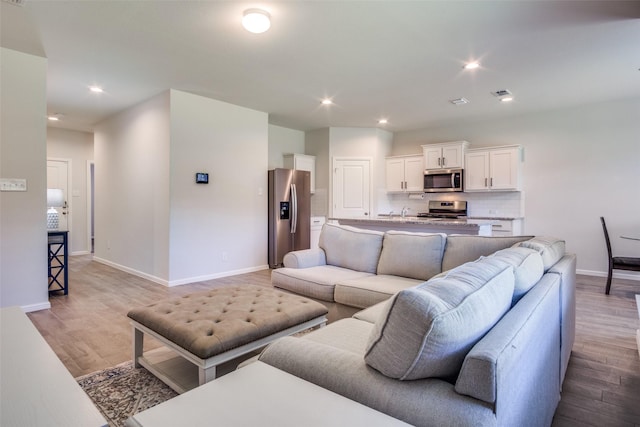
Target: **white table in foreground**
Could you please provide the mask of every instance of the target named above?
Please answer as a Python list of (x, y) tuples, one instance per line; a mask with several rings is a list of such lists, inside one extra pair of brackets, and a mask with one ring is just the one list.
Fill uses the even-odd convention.
[[(636, 303), (639, 317), (640, 319), (640, 294), (636, 294), (635, 299), (636, 297)], [(640, 356), (640, 329), (637, 330), (637, 335), (636, 335), (638, 350)]]
[(18, 426), (22, 427), (55, 426), (73, 427), (106, 426), (107, 422), (52, 350), (23, 311), (18, 307), (0, 308), (0, 425), (4, 427)]
[(135, 415), (127, 420), (126, 425), (130, 427), (156, 427), (186, 425), (193, 427), (215, 425), (229, 427), (233, 426), (242, 427), (256, 425), (286, 427), (341, 426), (362, 427), (387, 426), (404, 426), (408, 424), (287, 373), (262, 362), (255, 362), (249, 365), (179, 396), (164, 403)]

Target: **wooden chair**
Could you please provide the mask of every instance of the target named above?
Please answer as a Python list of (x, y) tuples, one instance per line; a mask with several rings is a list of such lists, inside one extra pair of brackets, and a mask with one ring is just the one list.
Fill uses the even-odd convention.
[(600, 217), (604, 233), (608, 254), (609, 263), (608, 270), (608, 274), (605, 293), (609, 296), (613, 269), (617, 269), (631, 271), (640, 271), (640, 258), (632, 257), (614, 257), (612, 254), (612, 250), (610, 241), (604, 218)]

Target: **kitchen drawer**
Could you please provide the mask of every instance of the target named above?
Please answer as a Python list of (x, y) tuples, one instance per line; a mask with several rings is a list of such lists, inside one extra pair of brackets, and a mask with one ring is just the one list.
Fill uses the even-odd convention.
[(522, 219), (514, 219), (512, 220), (497, 220), (492, 226), (492, 234), (496, 236), (513, 236), (522, 235)]
[(499, 231), (512, 232), (513, 228), (512, 221), (510, 220), (498, 220), (496, 223), (492, 224), (492, 231), (494, 232)]

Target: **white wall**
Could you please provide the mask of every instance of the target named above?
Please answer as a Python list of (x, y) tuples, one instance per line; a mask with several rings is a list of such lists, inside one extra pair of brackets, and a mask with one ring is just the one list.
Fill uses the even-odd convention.
[[(267, 268), (267, 202), (268, 114), (172, 89), (171, 94), (171, 170), (170, 277), (171, 284), (178, 284)], [(209, 172), (209, 184), (195, 184), (195, 172)]]
[(169, 203), (170, 165), (169, 160), (170, 138), (170, 97), (168, 91), (112, 117), (97, 125), (94, 135), (95, 171), (95, 259), (161, 283), (167, 282), (169, 278)]
[(283, 168), (283, 154), (296, 153), (305, 154), (305, 132), (273, 125), (268, 125), (268, 169)]
[(26, 54), (0, 47), (0, 177), (27, 179), (27, 192), (0, 192), (0, 306), (21, 306), (26, 311), (49, 308), (47, 282), (46, 178), (46, 76), (47, 62), (45, 58)]
[(72, 255), (86, 254), (90, 253), (88, 228), (89, 222), (87, 204), (88, 190), (87, 186), (88, 180), (87, 165), (89, 161), (93, 161), (93, 134), (91, 133), (48, 127), (47, 132), (47, 158), (60, 158), (71, 159), (71, 172), (72, 184), (69, 190), (70, 223), (69, 230), (69, 249)]
[(578, 254), (578, 268), (582, 273), (603, 274), (607, 268), (607, 256), (599, 217), (604, 216), (613, 239), (614, 253), (639, 256), (640, 248), (638, 242), (617, 238), (622, 234), (640, 235), (640, 139), (640, 98), (634, 98), (488, 121), (476, 122), (465, 122), (415, 131), (396, 133), (394, 140), (393, 155), (415, 153), (420, 144), (460, 140), (468, 140), (473, 147), (518, 144), (524, 145), (524, 163), (525, 233), (557, 236), (566, 239), (568, 250)]

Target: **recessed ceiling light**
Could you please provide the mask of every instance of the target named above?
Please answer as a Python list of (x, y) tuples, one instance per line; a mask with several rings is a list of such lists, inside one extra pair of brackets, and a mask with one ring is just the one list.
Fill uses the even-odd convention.
[(513, 101), (513, 97), (509, 96), (507, 96), (500, 98), (500, 101), (503, 102), (509, 102)]
[(50, 121), (58, 121), (60, 120), (59, 117), (53, 116), (49, 116), (48, 119)]
[(91, 92), (98, 93), (103, 93), (104, 91), (101, 87), (97, 86), (90, 86), (89, 89)]
[(386, 119), (380, 119), (379, 121), (378, 119), (378, 124), (387, 124), (388, 122), (388, 120)]
[(330, 99), (326, 98), (321, 101), (321, 103), (324, 105), (332, 105), (333, 103), (334, 102)]
[(469, 70), (479, 68), (480, 64), (477, 62), (471, 62), (466, 64), (465, 64), (463, 68)]
[(265, 32), (270, 28), (270, 15), (268, 12), (261, 9), (248, 9), (244, 11), (242, 22), (243, 27), (248, 31), (257, 34)]

